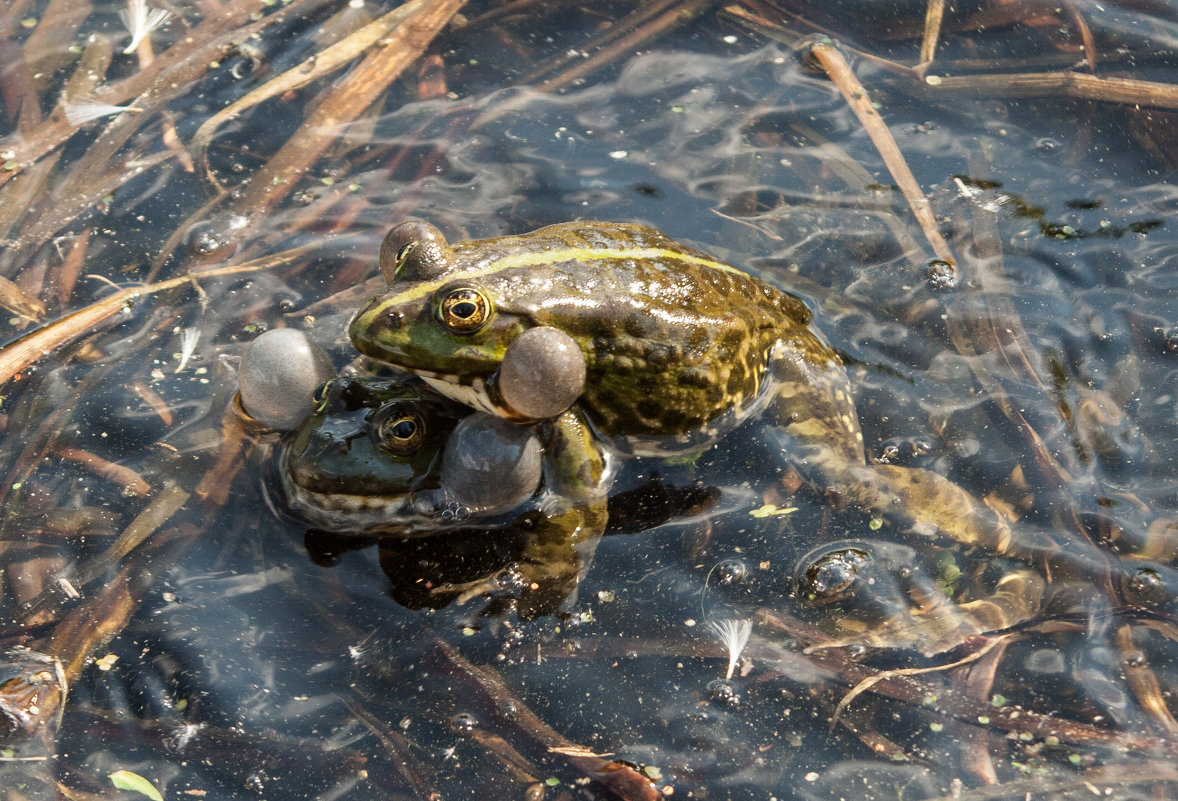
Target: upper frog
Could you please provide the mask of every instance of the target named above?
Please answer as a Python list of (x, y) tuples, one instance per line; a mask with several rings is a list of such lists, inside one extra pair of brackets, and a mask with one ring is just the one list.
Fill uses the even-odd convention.
[[(926, 470), (868, 463), (846, 372), (838, 355), (814, 330), (809, 310), (797, 297), (643, 225), (594, 222), (563, 223), (521, 235), (449, 244), (434, 226), (413, 220), (392, 229), (382, 244), (380, 264), (390, 289), (363, 308), (350, 325), (351, 340), (364, 354), (420, 375), (440, 391), (468, 405), (522, 422), (567, 413), (579, 418), (599, 438), (640, 453), (702, 447), (741, 419), (754, 418), (764, 424), (763, 441), (770, 443), (822, 493), (919, 535), (934, 535), (1031, 559), (1055, 548), (1047, 532), (1016, 539), (1008, 521), (947, 478)], [(590, 449), (567, 448), (566, 467), (582, 456), (592, 462)]]
[[(639, 452), (708, 442), (737, 420), (760, 410), (771, 399), (770, 387), (787, 387), (797, 398), (796, 413), (850, 459), (862, 452), (861, 440), (839, 357), (810, 327), (811, 313), (798, 298), (645, 226), (597, 222), (577, 222), (549, 226), (527, 234), (449, 244), (435, 227), (418, 220), (395, 226), (382, 245), (380, 263), (391, 290), (368, 304), (351, 323), (351, 340), (362, 353), (421, 375), (441, 392), (470, 405), (520, 422), (550, 415), (575, 400), (598, 434)], [(537, 357), (523, 345), (536, 330), (554, 330), (568, 338), (573, 360), (584, 364), (578, 383), (565, 387), (566, 369), (553, 380), (536, 379), (513, 392), (515, 374), (550, 358), (547, 351)]]

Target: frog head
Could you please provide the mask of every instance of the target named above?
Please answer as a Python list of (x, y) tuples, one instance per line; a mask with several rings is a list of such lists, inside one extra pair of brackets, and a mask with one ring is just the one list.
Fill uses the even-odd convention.
[(412, 493), (438, 489), (441, 457), (447, 438), (468, 410), (433, 395), (414, 381), (344, 378), (326, 383), (317, 394), (313, 414), (285, 440), (281, 460), (281, 478), (290, 507), (310, 524), (329, 531), (364, 531), (385, 523), (394, 528), (403, 524), (397, 518), (408, 510)]
[(585, 363), (582, 346), (562, 329), (543, 324), (516, 301), (521, 286), (532, 296), (545, 279), (542, 265), (535, 265), (528, 280), (521, 280), (517, 269), (503, 269), (504, 257), (529, 252), (526, 245), (502, 245), (514, 238), (464, 243), (452, 248), (436, 228), (420, 221), (408, 221), (393, 228), (382, 243), (380, 265), (391, 289), (368, 304), (351, 322), (350, 335), (358, 350), (374, 358), (420, 375), (439, 391), (469, 406), (521, 422), (557, 416), (573, 403), (585, 385)]
[(541, 483), (540, 445), (533, 432), (494, 417), (478, 414), (437, 394), (413, 378), (383, 379), (368, 376), (340, 378), (325, 384), (318, 395), (313, 414), (285, 440), (281, 462), (282, 481), (289, 506), (307, 522), (322, 530), (424, 536), (467, 520), (511, 511), (535, 494)]

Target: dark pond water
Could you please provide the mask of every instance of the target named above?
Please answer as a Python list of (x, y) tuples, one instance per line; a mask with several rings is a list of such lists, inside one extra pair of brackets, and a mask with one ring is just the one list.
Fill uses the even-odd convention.
[[(1178, 252), (1174, 191), (1177, 26), (1173, 4), (1075, 2), (1066, 7), (971, 3), (946, 10), (935, 59), (922, 76), (893, 66), (919, 63), (925, 5), (883, 2), (698, 4), (668, 12), (674, 23), (603, 51), (592, 38), (609, 30), (634, 31), (636, 3), (470, 3), (428, 49), (446, 85), (428, 100), (428, 76), (413, 65), (357, 122), (328, 129), (330, 141), (305, 175), (275, 181), (265, 169), (311, 108), (350, 88), (344, 72), (287, 90), (220, 126), (207, 152), (220, 195), (198, 161), (191, 171), (171, 137), (189, 143), (212, 114), (388, 10), (372, 3), (170, 7), (176, 14), (153, 36), (157, 70), (178, 69), (180, 48), (199, 66), (157, 103), (142, 87), (119, 101), (142, 109), (77, 125), (61, 123), (70, 79), (99, 36), (115, 45), (89, 67), (99, 85), (123, 85), (153, 67), (120, 52), (127, 43), (115, 3), (20, 3), (3, 32), (4, 170), (16, 173), (0, 187), (1, 269), (46, 311), (11, 314), (5, 355), (23, 346), (19, 337), (114, 296), (118, 312), (38, 347), (46, 356), (3, 376), (3, 524), (0, 526), (4, 647), (26, 646), (61, 661), (69, 694), (55, 718), (53, 665), (14, 651), (6, 675), (38, 682), (45, 713), (18, 726), (20, 679), (0, 685), (0, 797), (136, 797), (109, 777), (124, 770), (149, 780), (167, 798), (1169, 798), (1177, 791)], [(294, 326), (325, 349), (337, 369), (366, 369), (347, 340), (346, 324), (379, 289), (376, 253), (388, 227), (411, 215), (432, 221), (453, 241), (584, 219), (646, 223), (799, 295), (848, 366), (870, 459), (926, 468), (951, 478), (1012, 520), (1016, 536), (1048, 543), (1028, 562), (902, 530), (797, 481), (750, 431), (739, 430), (699, 458), (627, 462), (602, 540), (574, 594), (532, 620), (511, 611), (517, 586), (450, 601), (461, 584), (501, 569), (517, 555), (512, 531), (448, 534), (379, 546), (316, 537), (283, 510), (275, 486), (279, 434), (249, 427), (235, 414), (236, 365), (259, 330)], [(946, 267), (929, 244), (859, 120), (830, 81), (796, 47), (815, 31), (837, 37), (925, 194), (957, 265)], [(1045, 586), (1035, 592), (1009, 592), (1007, 612), (939, 649), (915, 647), (947, 610), (977, 610), (996, 588)], [(827, 607), (804, 603), (798, 576), (837, 581), (851, 566), (876, 565), (854, 600)], [(134, 297), (111, 295), (190, 273), (272, 258), (269, 268), (211, 277)], [(727, 651), (713, 624), (745, 620), (750, 642), (730, 678)], [(1012, 76), (1092, 76), (1059, 80), (1032, 96)], [(538, 89), (569, 65), (595, 67)]]

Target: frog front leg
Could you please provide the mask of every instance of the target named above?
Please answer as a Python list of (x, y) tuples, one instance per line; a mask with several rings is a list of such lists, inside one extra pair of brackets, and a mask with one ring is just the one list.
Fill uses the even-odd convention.
[(570, 409), (542, 427), (545, 431), (544, 492), (538, 512), (530, 522), (519, 563), (521, 576), (527, 584), (520, 600), (519, 614), (526, 618), (553, 611), (574, 592), (577, 584), (589, 568), (594, 551), (608, 521), (607, 498), (613, 476), (612, 461), (578, 409)]
[[(578, 411), (566, 411), (554, 420), (533, 426), (521, 426), (484, 414), (471, 415), (455, 431), (443, 455), (441, 490), (417, 496), (421, 514), (438, 516), (446, 507), (467, 523), (502, 521), (503, 513), (510, 512), (510, 520), (497, 523), (519, 534), (521, 542), (512, 564), (494, 574), (446, 591), (458, 590), (460, 600), (514, 585), (518, 587), (518, 613), (524, 620), (553, 612), (573, 593), (607, 521), (607, 494), (612, 478), (610, 461)], [(542, 455), (540, 472), (533, 479), (529, 454), (534, 450)], [(526, 489), (526, 498), (516, 497)], [(496, 536), (493, 527), (487, 536)]]

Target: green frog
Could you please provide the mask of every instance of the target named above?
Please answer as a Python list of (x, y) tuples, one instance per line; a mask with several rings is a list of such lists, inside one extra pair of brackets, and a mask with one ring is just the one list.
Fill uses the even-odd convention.
[[(285, 507), (320, 533), (307, 539), (309, 550), (326, 564), (343, 551), (379, 543), (381, 563), (393, 584), (394, 597), (409, 606), (440, 606), (454, 599), (482, 593), (516, 592), (519, 614), (526, 618), (553, 611), (574, 589), (596, 535), (605, 527), (606, 512), (596, 502), (559, 511), (560, 501), (549, 497), (548, 482), (559, 482), (562, 467), (551, 451), (553, 438), (574, 439), (563, 414), (551, 424), (526, 429), (474, 411), (435, 393), (417, 379), (361, 375), (340, 377), (325, 384), (317, 394), (312, 414), (284, 438), (278, 462)], [(695, 515), (718, 502), (718, 490), (700, 486), (676, 487), (650, 478), (608, 497), (610, 533), (630, 533)], [(462, 457), (477, 451), (480, 463), (472, 466)], [(541, 443), (547, 445), (541, 464), (535, 462)]]
[[(416, 379), (345, 376), (326, 383), (316, 395), (312, 414), (284, 438), (279, 460), (279, 477), (287, 508), (304, 523), (324, 532), (356, 534), (388, 544), (435, 537), (483, 539), (483, 550), (492, 550), (485, 539), (510, 528), (515, 538), (514, 563), (484, 578), (466, 577), (437, 591), (436, 599), (473, 595), (515, 583), (520, 590), (520, 614), (527, 617), (553, 610), (576, 583), (583, 557), (581, 545), (605, 528), (605, 491), (562, 491), (558, 501), (549, 502), (550, 486), (560, 487), (561, 457), (551, 440), (573, 441), (580, 434), (570, 428), (571, 416), (561, 416), (536, 429), (526, 429), (477, 413), (436, 393)], [(563, 499), (578, 493), (593, 497), (585, 504), (562, 504)], [(389, 546), (388, 552), (426, 547), (407, 544)], [(465, 457), (477, 451), (480, 463), (472, 465)], [(396, 561), (382, 556), (382, 564)]]
[[(351, 341), (363, 354), (419, 375), (440, 392), (464, 404), (522, 424), (572, 413), (594, 436), (562, 444), (570, 463), (599, 464), (601, 451), (645, 454), (699, 451), (745, 420), (760, 418), (775, 449), (823, 493), (920, 535), (945, 537), (997, 553), (1027, 555), (1051, 546), (1014, 541), (1009, 523), (950, 480), (924, 469), (868, 464), (847, 374), (838, 353), (817, 333), (808, 307), (797, 297), (644, 225), (571, 221), (524, 234), (450, 244), (435, 226), (412, 219), (393, 228), (382, 243), (379, 263), (390, 289), (367, 304), (350, 324)], [(577, 487), (575, 470), (568, 470), (566, 486)]]
[(962, 601), (923, 566), (922, 555), (907, 545), (884, 541), (841, 540), (820, 546), (801, 558), (794, 572), (794, 597), (801, 606), (823, 611), (818, 623), (835, 637), (831, 641), (810, 647), (807, 652), (840, 647), (868, 646), (887, 649), (913, 648), (930, 657), (960, 646), (971, 636), (1008, 628), (1029, 620), (1039, 612), (1045, 593), (1045, 582), (1037, 572), (1026, 568), (1002, 570), (996, 559), (984, 571), (997, 577), (992, 588), (978, 582), (979, 576), (972, 576)]

